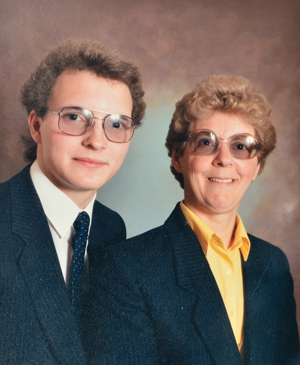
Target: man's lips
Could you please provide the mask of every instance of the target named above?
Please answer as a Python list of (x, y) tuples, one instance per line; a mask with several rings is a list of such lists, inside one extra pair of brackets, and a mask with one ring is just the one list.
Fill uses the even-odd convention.
[(234, 183), (232, 182), (236, 181), (236, 179), (228, 178), (219, 178), (211, 177), (207, 179), (212, 182), (223, 183)]
[(108, 163), (101, 160), (86, 158), (74, 158), (72, 159), (79, 163), (87, 167), (95, 168), (99, 168), (105, 166), (103, 165), (108, 165), (106, 164)]

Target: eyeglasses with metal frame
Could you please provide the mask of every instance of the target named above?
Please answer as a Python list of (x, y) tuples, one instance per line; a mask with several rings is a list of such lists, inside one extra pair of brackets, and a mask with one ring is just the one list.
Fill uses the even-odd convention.
[[(59, 116), (58, 121), (58, 128), (63, 133), (72, 136), (82, 136), (92, 129), (95, 123), (95, 119), (103, 120), (103, 129), (106, 137), (109, 141), (117, 143), (125, 143), (130, 141), (133, 137), (135, 126), (132, 118), (124, 115), (112, 113), (112, 114), (106, 112), (94, 110), (90, 110), (76, 106), (68, 106), (63, 108), (60, 112), (53, 111), (48, 109), (47, 111), (55, 114)], [(99, 118), (94, 116), (93, 112), (105, 114), (107, 115), (103, 118)]]

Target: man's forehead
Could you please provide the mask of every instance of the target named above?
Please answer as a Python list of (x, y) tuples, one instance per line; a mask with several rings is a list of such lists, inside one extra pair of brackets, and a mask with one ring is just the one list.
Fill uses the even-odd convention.
[[(100, 90), (110, 89), (112, 94), (116, 93), (121, 92), (131, 95), (129, 88), (126, 84), (119, 80), (113, 80), (99, 75), (92, 71), (88, 70), (79, 70), (67, 69), (60, 74), (57, 78), (53, 86), (49, 99), (50, 104), (57, 96), (59, 98), (69, 96), (75, 99), (81, 99), (81, 97), (95, 97), (93, 89), (100, 94)], [(82, 106), (86, 107), (85, 105)]]

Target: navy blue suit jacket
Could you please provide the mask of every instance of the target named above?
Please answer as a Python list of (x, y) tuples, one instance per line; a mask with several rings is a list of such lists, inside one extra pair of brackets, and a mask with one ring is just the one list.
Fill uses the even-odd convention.
[[(228, 316), (215, 280), (198, 240), (177, 205), (175, 209), (164, 225), (120, 244), (108, 248), (101, 264), (103, 271), (92, 279), (96, 282), (93, 286), (94, 300), (90, 313), (93, 323), (90, 340), (90, 344), (94, 344), (91, 359), (92, 364), (113, 364), (144, 365), (148, 364), (191, 365), (201, 364), (210, 365), (241, 365), (242, 361), (235, 340)], [(293, 295), (293, 282), (286, 257), (280, 249), (249, 234), (251, 242), (250, 256), (246, 262), (242, 260), (245, 305), (244, 318), (244, 347), (243, 364), (266, 365), (300, 364), (299, 357), (299, 339), (296, 320), (295, 301)]]
[[(31, 180), (28, 166), (10, 180), (0, 185), (0, 364), (73, 364), (83, 365), (87, 363), (78, 326), (73, 315), (69, 298), (45, 214)], [(89, 240), (88, 252), (90, 274), (97, 269), (95, 262), (97, 255), (102, 255), (102, 251), (105, 246), (124, 239), (126, 235), (124, 222), (118, 214), (99, 203), (95, 202)]]

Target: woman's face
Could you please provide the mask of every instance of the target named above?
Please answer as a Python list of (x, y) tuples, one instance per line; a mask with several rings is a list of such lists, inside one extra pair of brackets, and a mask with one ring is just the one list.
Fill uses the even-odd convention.
[[(173, 151), (172, 162), (173, 166), (178, 172), (183, 174), (184, 180), (184, 195), (185, 204), (196, 213), (209, 214), (224, 214), (229, 213), (236, 214), (241, 200), (243, 196), (250, 184), (256, 177), (259, 171), (259, 167), (257, 157), (250, 159), (237, 159), (231, 156), (227, 143), (222, 143), (220, 148), (214, 155), (200, 155), (192, 151), (187, 143), (183, 157), (177, 156)], [(194, 132), (200, 129), (209, 129), (216, 133), (220, 138), (225, 140), (236, 134), (248, 133), (255, 137), (255, 132), (254, 127), (239, 115), (220, 112), (214, 112), (211, 116), (204, 120), (197, 120), (192, 131)]]

